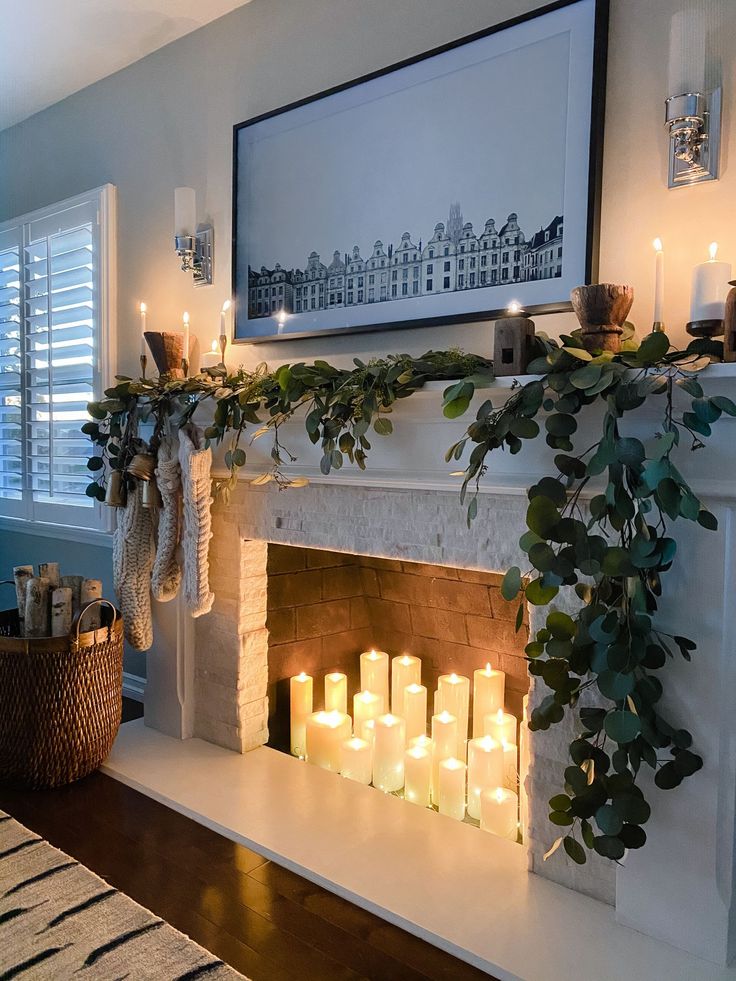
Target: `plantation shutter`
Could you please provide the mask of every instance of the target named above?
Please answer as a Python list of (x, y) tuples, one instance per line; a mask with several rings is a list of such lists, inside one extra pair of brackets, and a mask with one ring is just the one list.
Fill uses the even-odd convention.
[(103, 355), (109, 347), (102, 284), (108, 279), (105, 219), (105, 189), (24, 217), (5, 229), (5, 236), (17, 239), (0, 254), (0, 283), (8, 282), (0, 297), (7, 291), (8, 320), (4, 318), (5, 306), (0, 306), (1, 428), (3, 459), (0, 481), (0, 514), (32, 520), (101, 529), (104, 520), (100, 505), (84, 493), (92, 477), (86, 465), (92, 446), (80, 427), (88, 420), (87, 403), (98, 397), (103, 387)]

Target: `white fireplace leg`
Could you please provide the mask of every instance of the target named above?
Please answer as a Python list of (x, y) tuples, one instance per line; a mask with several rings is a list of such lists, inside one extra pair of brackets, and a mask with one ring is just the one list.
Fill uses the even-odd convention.
[(144, 705), (144, 718), (145, 724), (175, 738), (186, 739), (193, 735), (194, 719), (194, 622), (185, 608), (180, 594), (177, 598), (167, 603), (153, 602), (154, 644), (147, 656), (147, 678)]

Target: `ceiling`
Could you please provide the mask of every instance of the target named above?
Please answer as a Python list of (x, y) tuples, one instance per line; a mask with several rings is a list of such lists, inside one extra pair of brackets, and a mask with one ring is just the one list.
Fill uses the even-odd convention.
[(0, 131), (48, 106), (144, 57), (152, 52), (242, 5), (249, 0), (0, 0), (4, 41), (0, 63)]

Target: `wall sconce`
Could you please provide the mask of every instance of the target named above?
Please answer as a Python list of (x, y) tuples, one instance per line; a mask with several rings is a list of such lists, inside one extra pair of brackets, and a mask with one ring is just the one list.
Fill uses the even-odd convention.
[(176, 187), (174, 198), (175, 249), (182, 262), (182, 271), (191, 271), (193, 275), (193, 283), (195, 287), (209, 285), (213, 282), (214, 229), (211, 225), (196, 225), (196, 194), (193, 188), (186, 187)]
[(722, 90), (720, 86), (709, 89), (706, 83), (707, 45), (709, 37), (716, 38), (715, 22), (720, 0), (705, 0), (692, 9), (681, 10), (672, 16), (670, 32), (669, 85), (670, 97), (666, 99), (665, 124), (669, 132), (669, 163), (668, 186), (672, 188), (717, 179), (719, 174)]

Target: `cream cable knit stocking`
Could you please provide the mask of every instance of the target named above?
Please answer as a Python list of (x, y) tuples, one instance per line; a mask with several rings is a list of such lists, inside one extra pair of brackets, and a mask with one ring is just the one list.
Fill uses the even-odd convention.
[(183, 596), (185, 605), (194, 618), (210, 612), (215, 596), (209, 589), (209, 545), (211, 537), (211, 479), (210, 474), (212, 459), (211, 449), (202, 449), (203, 432), (191, 423), (180, 431), (179, 457), (183, 494)]
[(155, 599), (162, 602), (170, 601), (177, 595), (181, 580), (181, 571), (176, 553), (181, 529), (180, 507), (181, 497), (181, 487), (180, 468), (177, 452), (178, 448), (171, 438), (165, 437), (159, 446), (156, 476), (163, 503), (158, 519), (158, 534), (156, 555), (152, 575), (152, 593)]
[(113, 567), (114, 585), (124, 619), (125, 637), (135, 650), (144, 651), (149, 649), (153, 642), (150, 589), (151, 571), (154, 559), (153, 523), (151, 510), (142, 506), (140, 484), (129, 493), (126, 507), (117, 511), (117, 522), (113, 537)]

